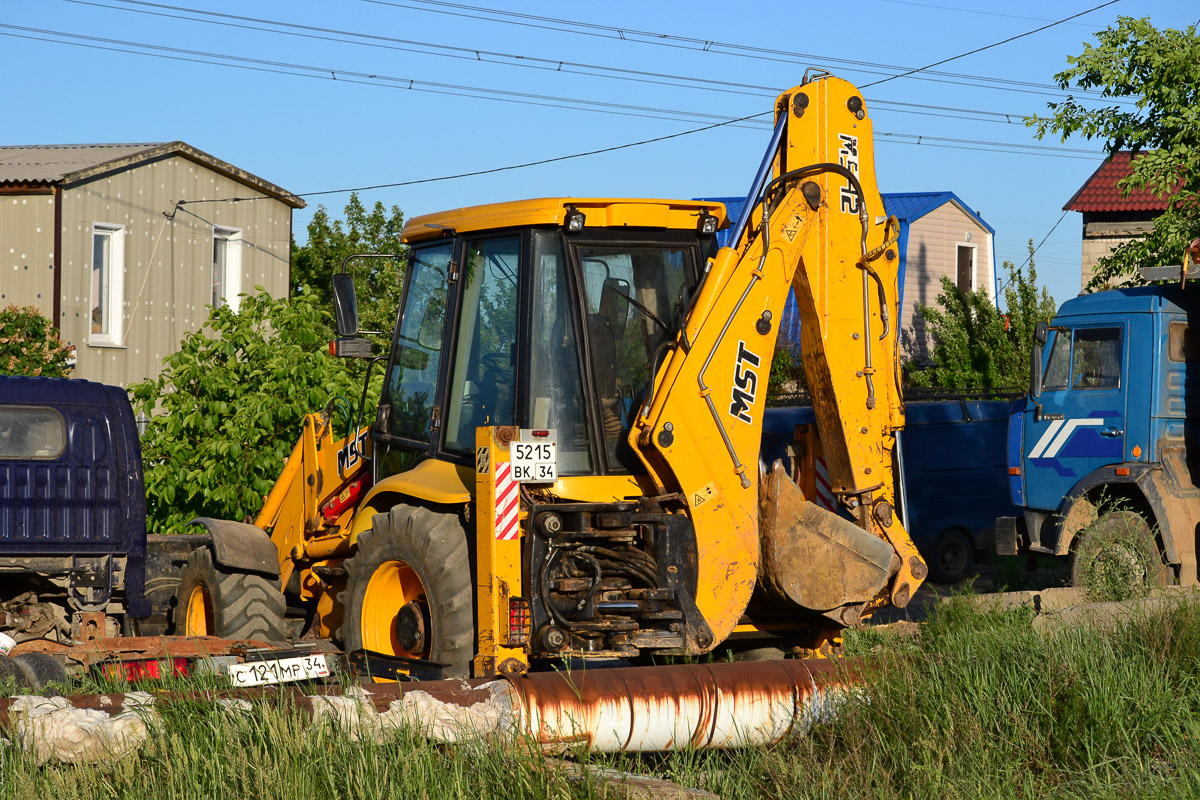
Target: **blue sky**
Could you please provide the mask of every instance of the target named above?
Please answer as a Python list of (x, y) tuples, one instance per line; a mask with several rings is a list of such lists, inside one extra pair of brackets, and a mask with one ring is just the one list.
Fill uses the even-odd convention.
[[(1034, 29), (1099, 5), (1104, 1), (978, 3), (965, 0), (747, 3), (611, 1), (605, 4), (432, 0), (222, 1), (37, 0), (0, 8), (0, 62), (7, 77), (0, 144), (184, 141), (299, 194), (420, 180), (548, 159), (673, 134), (769, 110), (776, 93), (801, 82), (806, 66), (822, 67), (861, 86)], [(1194, 2), (1123, 0), (1077, 19), (916, 75), (863, 89), (877, 131), (876, 166), (881, 191), (953, 191), (995, 227), (997, 260), (1025, 261), (1027, 239), (1038, 243), (1059, 223), (1035, 256), (1041, 278), (1059, 303), (1078, 292), (1081, 218), (1060, 208), (1100, 163), (1100, 142), (1036, 140), (1020, 119), (1063, 97), (1052, 76), (1119, 15), (1148, 16), (1157, 27), (1186, 28), (1200, 15)], [(744, 194), (769, 136), (763, 122), (726, 126), (644, 146), (493, 174), (361, 192), (364, 201), (398, 205), (409, 216), (463, 205), (550, 195), (676, 197)], [(339, 217), (348, 194), (317, 196), (294, 219), (298, 239), (319, 202)]]

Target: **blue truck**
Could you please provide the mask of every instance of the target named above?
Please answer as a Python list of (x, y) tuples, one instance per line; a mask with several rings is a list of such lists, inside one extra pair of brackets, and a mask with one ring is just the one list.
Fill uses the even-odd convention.
[[(948, 400), (906, 403), (906, 426), (900, 438), (903, 484), (897, 487), (904, 523), (930, 569), (931, 580), (942, 583), (956, 583), (969, 575), (976, 560), (991, 554), (996, 518), (1017, 513), (1010, 501), (1006, 464), (1006, 434), (1010, 412), (1009, 400)], [(765, 414), (761, 459), (767, 465), (779, 458), (793, 475), (816, 466), (813, 461), (803, 462), (797, 450), (805, 445), (794, 437), (796, 427), (814, 424), (812, 407), (768, 408)], [(817, 502), (821, 502), (820, 479), (808, 481)], [(837, 510), (829, 498), (830, 510)]]
[(1189, 365), (1200, 358), (1200, 350), (1189, 327), (1189, 318), (1200, 309), (1200, 293), (1172, 285), (1154, 285), (1082, 295), (1063, 304), (1053, 322), (1039, 326), (1031, 356), (1031, 384), (1028, 396), (1014, 404), (1008, 427), (1008, 477), (1011, 499), (1020, 513), (996, 520), (998, 554), (1035, 553), (1071, 557), (1073, 583), (1084, 583), (1084, 565), (1105, 554), (1128, 563), (1140, 563), (1150, 584), (1197, 584), (1196, 538), (1200, 523), (1200, 448), (1196, 447), (1200, 414), (1200, 370)]

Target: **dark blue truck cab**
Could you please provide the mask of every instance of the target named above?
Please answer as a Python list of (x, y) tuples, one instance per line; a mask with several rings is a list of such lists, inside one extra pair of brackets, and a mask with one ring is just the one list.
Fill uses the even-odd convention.
[(1015, 403), (1008, 429), (1008, 468), (1011, 499), (1022, 513), (997, 520), (997, 553), (1027, 552), (1073, 556), (1074, 576), (1079, 583), (1079, 555), (1107, 545), (1117, 524), (1154, 551), (1163, 566), (1153, 577), (1156, 583), (1197, 584), (1196, 542), (1200, 513), (1197, 425), (1200, 420), (1200, 368), (1189, 365), (1200, 357), (1188, 324), (1193, 311), (1200, 310), (1200, 292), (1160, 285), (1113, 290), (1080, 296), (1064, 303), (1050, 326), (1041, 329), (1031, 358), (1032, 384), (1028, 397)]
[[(126, 393), (118, 387), (77, 380), (0, 376), (0, 630), (19, 641), (42, 639), (67, 643), (79, 637), (82, 614), (102, 613), (108, 627), (147, 634), (163, 632), (178, 569), (197, 536), (154, 537), (148, 549), (142, 461), (135, 418)], [(118, 634), (118, 629), (93, 631), (101, 637)]]

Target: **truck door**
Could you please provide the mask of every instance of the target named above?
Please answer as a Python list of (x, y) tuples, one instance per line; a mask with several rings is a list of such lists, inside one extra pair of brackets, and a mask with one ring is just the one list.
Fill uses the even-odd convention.
[(1056, 511), (1064, 497), (1079, 480), (1094, 470), (1123, 460), (1127, 390), (1122, 370), (1128, 359), (1127, 330), (1124, 323), (1055, 328), (1046, 348), (1049, 354), (1045, 363), (1040, 417), (1033, 403), (1025, 412), (1024, 437), (1024, 472), (1029, 508)]

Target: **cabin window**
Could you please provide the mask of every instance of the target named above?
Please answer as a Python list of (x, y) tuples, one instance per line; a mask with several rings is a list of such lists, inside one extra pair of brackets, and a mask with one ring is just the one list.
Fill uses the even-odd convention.
[(241, 279), (241, 260), (242, 236), (239, 230), (213, 226), (213, 251), (211, 281), (211, 307), (215, 309), (228, 305), (236, 311), (240, 305)]
[(124, 272), (124, 227), (94, 222), (91, 270), (91, 295), (90, 310), (91, 322), (89, 344), (122, 344), (122, 316)]
[(0, 460), (35, 459), (54, 459), (60, 456), (65, 449), (66, 437), (66, 427), (62, 416), (57, 410), (49, 408), (14, 406), (0, 406)]
[(957, 264), (956, 285), (959, 290), (965, 293), (975, 290), (975, 246), (957, 243), (956, 248)]

